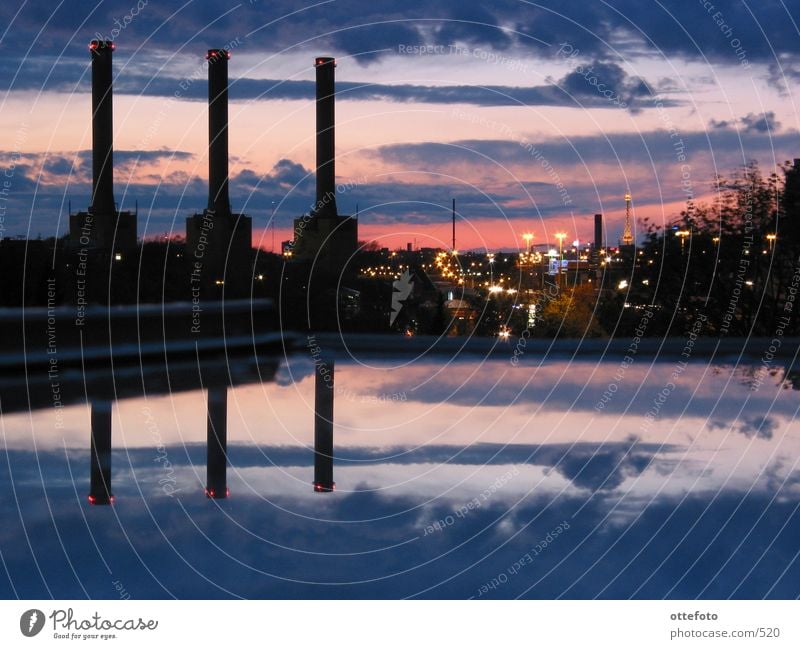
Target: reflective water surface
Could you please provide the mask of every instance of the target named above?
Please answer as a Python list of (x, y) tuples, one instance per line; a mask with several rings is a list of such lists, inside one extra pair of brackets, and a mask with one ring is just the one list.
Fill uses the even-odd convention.
[(630, 366), (563, 358), (517, 367), (503, 360), (364, 364), (336, 361), (334, 471), (335, 493), (313, 492), (314, 366), (303, 358), (281, 368), (277, 382), (232, 389), (228, 399), (229, 499), (205, 498), (206, 395), (198, 392), (116, 403), (113, 412), (113, 506), (89, 506), (89, 407), (44, 410), (2, 417), (0, 584), (2, 597), (112, 598), (339, 597), (530, 598), (794, 598), (800, 594), (800, 469), (800, 425), (794, 420), (800, 402), (789, 373), (780, 368), (765, 373), (754, 366), (638, 360)]

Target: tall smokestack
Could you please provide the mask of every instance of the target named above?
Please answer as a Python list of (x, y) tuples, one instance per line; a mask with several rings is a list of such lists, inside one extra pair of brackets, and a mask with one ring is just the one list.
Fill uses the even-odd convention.
[(324, 493), (335, 491), (335, 484), (333, 480), (333, 433), (334, 411), (334, 377), (335, 367), (333, 358), (318, 363), (316, 367), (315, 388), (314, 463), (314, 480), (313, 487), (315, 492)]
[(91, 403), (90, 474), (90, 493), (88, 497), (89, 502), (94, 505), (107, 505), (114, 502), (114, 498), (111, 492), (111, 461), (112, 439), (112, 404), (108, 401), (99, 401)]
[(230, 53), (223, 49), (210, 49), (207, 54), (209, 83), (209, 191), (208, 210), (218, 216), (230, 216), (231, 212), (229, 196), (228, 167), (228, 64)]
[(334, 81), (335, 59), (330, 57), (317, 57), (315, 61), (316, 75), (316, 203), (314, 212), (318, 215), (331, 216), (337, 216), (338, 212), (335, 199), (335, 122)]
[(207, 399), (207, 483), (205, 491), (207, 498), (222, 499), (228, 497), (227, 478), (227, 388), (222, 386), (217, 388), (209, 388)]
[(112, 53), (114, 49), (114, 42), (106, 40), (91, 40), (90, 47), (92, 59), (92, 104), (93, 118), (92, 123), (93, 145), (93, 191), (90, 212), (94, 214), (114, 214), (116, 208), (113, 193), (113, 116), (112, 93)]
[(602, 239), (602, 214), (595, 214), (594, 221), (594, 245), (596, 253), (599, 254), (599, 251), (603, 248)]

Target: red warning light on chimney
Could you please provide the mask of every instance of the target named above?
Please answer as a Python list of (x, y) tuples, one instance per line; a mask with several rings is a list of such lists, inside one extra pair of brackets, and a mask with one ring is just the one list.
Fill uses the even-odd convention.
[(226, 59), (230, 60), (231, 56), (230, 52), (226, 50), (217, 49), (215, 50), (209, 50), (205, 56), (206, 60), (210, 60), (218, 58), (224, 55)]
[(115, 50), (115, 45), (113, 41), (96, 40), (92, 40), (89, 45), (89, 50), (95, 50), (108, 49)]

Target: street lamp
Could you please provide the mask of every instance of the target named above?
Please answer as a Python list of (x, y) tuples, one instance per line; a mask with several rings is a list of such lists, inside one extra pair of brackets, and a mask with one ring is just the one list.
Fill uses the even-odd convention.
[(521, 236), (526, 243), (526, 254), (530, 255), (531, 249), (531, 241), (533, 240), (534, 236), (533, 234), (528, 232), (529, 233), (525, 233)]
[(774, 233), (770, 233), (766, 235), (766, 237), (769, 242), (769, 248), (771, 252), (775, 239), (776, 241), (776, 234)]
[(686, 237), (690, 236), (691, 232), (687, 230), (676, 230), (676, 235), (680, 237), (681, 243), (681, 252), (683, 256), (684, 250), (685, 241)]
[(567, 235), (563, 232), (555, 233), (555, 237), (559, 240), (559, 251), (558, 276), (558, 284), (561, 285), (561, 279), (560, 281), (562, 263), (563, 259), (563, 242)]

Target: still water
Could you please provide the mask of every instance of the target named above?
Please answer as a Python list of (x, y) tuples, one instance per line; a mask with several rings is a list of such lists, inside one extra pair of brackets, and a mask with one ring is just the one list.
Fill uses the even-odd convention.
[(305, 358), (283, 365), (275, 382), (231, 389), (228, 402), (229, 500), (205, 498), (205, 394), (197, 392), (118, 402), (113, 411), (113, 507), (89, 506), (89, 408), (77, 406), (2, 417), (0, 595), (5, 598), (362, 598), (794, 598), (800, 596), (800, 425), (796, 421), (798, 394), (783, 367), (765, 373), (750, 365), (636, 361), (633, 365), (562, 358), (515, 366), (504, 360), (336, 362), (334, 493), (313, 493), (314, 365)]

